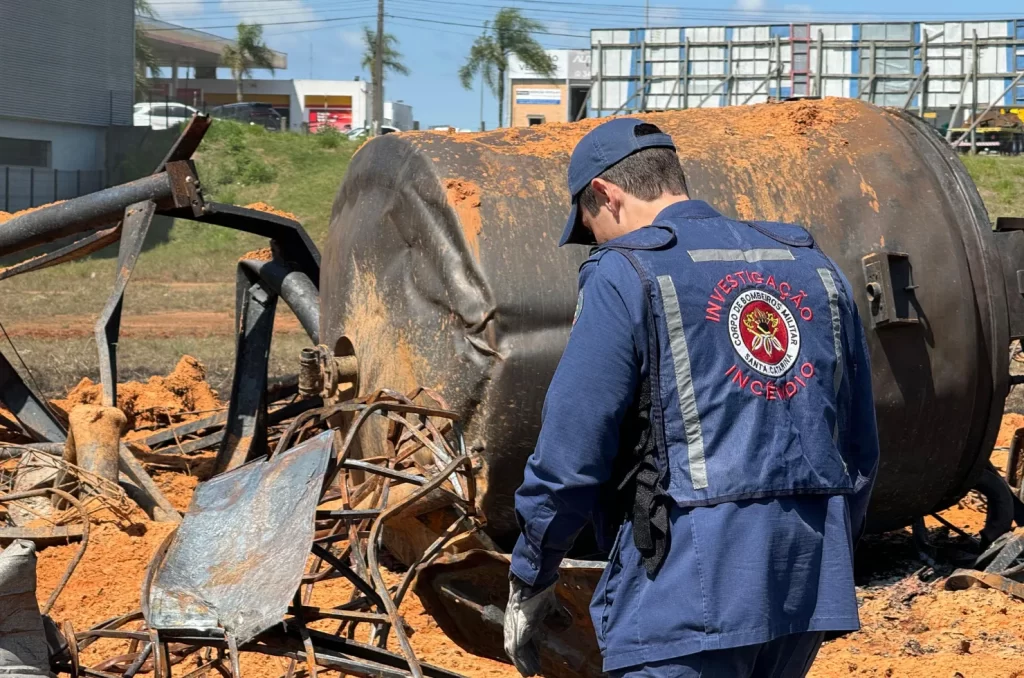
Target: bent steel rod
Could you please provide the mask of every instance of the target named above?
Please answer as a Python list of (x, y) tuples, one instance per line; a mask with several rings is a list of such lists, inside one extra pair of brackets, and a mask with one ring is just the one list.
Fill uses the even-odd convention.
[(42, 208), (9, 220), (0, 226), (0, 256), (4, 256), (81, 232), (91, 230), (120, 221), (126, 208), (132, 204), (149, 200), (160, 203), (172, 197), (171, 178), (165, 173), (161, 173)]

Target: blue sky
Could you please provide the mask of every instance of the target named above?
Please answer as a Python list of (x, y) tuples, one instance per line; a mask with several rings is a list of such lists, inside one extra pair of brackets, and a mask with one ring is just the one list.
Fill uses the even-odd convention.
[[(588, 48), (590, 28), (644, 26), (644, 0), (508, 0), (385, 0), (386, 30), (397, 36), (410, 76), (389, 76), (385, 81), (387, 99), (409, 102), (423, 127), (441, 124), (477, 129), (480, 119), (480, 86), (468, 91), (462, 88), (457, 73), (476, 35), (502, 6), (513, 6), (545, 24), (547, 33), (535, 36), (549, 48)], [(287, 53), (289, 67), (273, 77), (350, 80), (357, 75), (366, 80), (369, 76), (360, 66), (362, 25), (375, 26), (376, 0), (150, 0), (160, 19), (230, 37), (235, 24), (242, 20), (264, 24), (266, 39), (271, 48)], [(962, 0), (822, 0), (814, 2), (776, 2), (772, 0), (732, 0), (717, 3), (706, 0), (682, 0), (673, 4), (650, 0), (651, 26), (678, 26), (708, 24), (921, 20), (929, 19), (966, 20), (1011, 18), (1012, 9), (989, 11), (982, 5), (965, 4)], [(488, 130), (496, 126), (497, 104), (489, 90), (484, 98), (484, 117)], [(256, 77), (268, 77), (268, 73), (257, 71)]]

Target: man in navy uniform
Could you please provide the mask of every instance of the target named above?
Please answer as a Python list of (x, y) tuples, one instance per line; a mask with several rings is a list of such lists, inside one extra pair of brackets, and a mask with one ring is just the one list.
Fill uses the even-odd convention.
[(561, 242), (596, 246), (579, 272), (579, 296), (570, 337), (546, 396), (540, 436), (515, 499), (521, 534), (512, 556), (510, 597), (505, 616), (505, 649), (523, 676), (539, 672), (536, 635), (557, 607), (554, 593), (559, 564), (586, 523), (593, 520), (600, 539), (620, 524), (590, 608), (606, 672), (614, 676), (703, 677), (804, 676), (827, 633), (859, 629), (852, 563), (877, 468), (878, 450), (868, 351), (850, 283), (802, 227), (782, 223), (740, 222), (723, 216), (705, 202), (690, 199), (672, 139), (655, 126), (621, 117), (594, 128), (574, 148), (568, 171), (572, 208)]

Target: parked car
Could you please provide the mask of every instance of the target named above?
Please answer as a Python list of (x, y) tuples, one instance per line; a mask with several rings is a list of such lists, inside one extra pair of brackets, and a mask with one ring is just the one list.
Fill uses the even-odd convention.
[(197, 111), (192, 107), (182, 104), (172, 102), (168, 103), (139, 103), (134, 106), (133, 113), (133, 125), (138, 126), (146, 126), (156, 129), (168, 129), (182, 123), (187, 123)]
[[(360, 127), (347, 132), (349, 139), (356, 139), (370, 134), (370, 128), (364, 127)], [(395, 127), (387, 125), (381, 125), (381, 135), (399, 132), (402, 131)]]
[(279, 131), (282, 127), (282, 117), (269, 103), (241, 102), (214, 107), (209, 112), (212, 118), (229, 119), (253, 125), (258, 125), (272, 131)]

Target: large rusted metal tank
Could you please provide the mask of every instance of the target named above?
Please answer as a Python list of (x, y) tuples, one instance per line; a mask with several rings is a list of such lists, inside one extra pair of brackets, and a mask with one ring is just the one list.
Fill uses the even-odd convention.
[[(824, 250), (838, 261), (853, 285), (869, 336), (883, 463), (871, 509), (870, 528), (888, 530), (951, 504), (974, 484), (992, 448), (1007, 389), (1007, 348), (1011, 337), (1002, 268), (987, 214), (969, 175), (941, 137), (910, 116), (845, 98), (730, 108), (694, 110), (641, 116), (673, 135), (692, 195), (735, 217), (791, 221), (809, 227)], [(418, 384), (436, 389), (463, 418), (468, 444), (486, 462), (486, 488), (480, 501), (493, 535), (502, 541), (516, 532), (511, 500), (537, 436), (544, 393), (568, 336), (575, 301), (577, 268), (587, 255), (585, 247), (555, 247), (567, 213), (566, 167), (573, 145), (595, 122), (473, 134), (419, 133), (383, 136), (356, 153), (336, 199), (322, 266), (321, 339), (340, 355), (356, 355), (362, 394), (379, 387), (410, 388)]]

